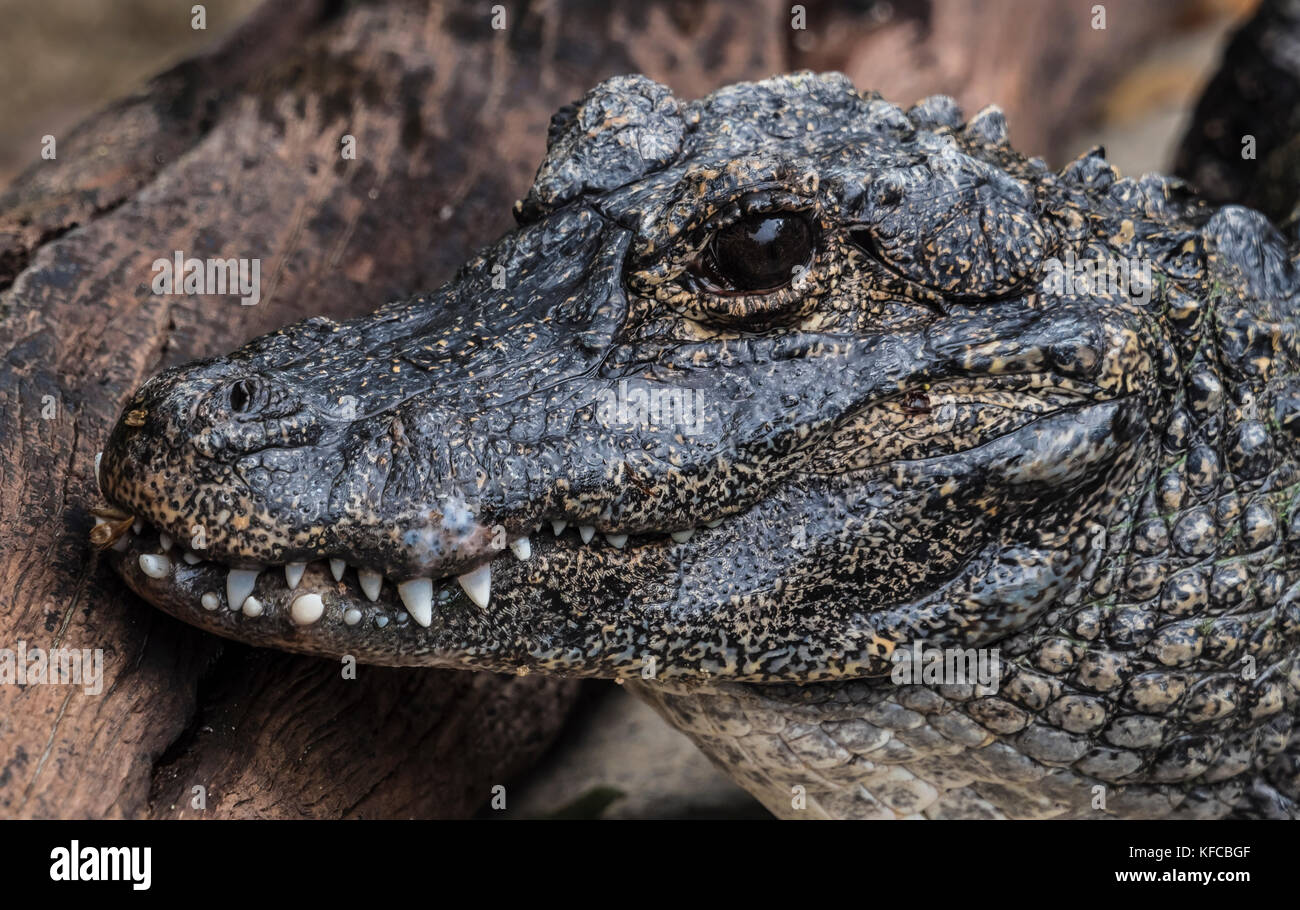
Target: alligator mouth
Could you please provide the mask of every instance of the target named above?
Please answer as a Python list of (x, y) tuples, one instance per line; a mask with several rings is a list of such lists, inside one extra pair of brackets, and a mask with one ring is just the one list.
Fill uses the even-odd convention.
[(331, 606), (345, 627), (369, 622), (379, 629), (413, 623), (425, 628), (434, 628), (448, 610), (490, 611), (493, 585), (536, 584), (558, 556), (588, 555), (600, 559), (634, 558), (637, 551), (684, 546), (698, 533), (706, 533), (724, 523), (722, 518), (704, 522), (697, 528), (670, 532), (608, 533), (558, 517), (536, 524), (533, 534), (516, 540), (463, 573), (398, 581), (337, 556), (251, 569), (232, 567), (185, 548), (164, 531), (112, 507), (96, 509), (91, 541), (104, 550), (137, 592), (165, 606), (179, 594), (194, 595), (205, 613), (255, 620), (278, 612), (296, 626), (311, 626), (321, 621)]

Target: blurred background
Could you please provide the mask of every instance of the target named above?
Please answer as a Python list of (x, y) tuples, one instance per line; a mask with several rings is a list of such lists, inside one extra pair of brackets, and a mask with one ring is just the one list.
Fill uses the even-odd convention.
[(38, 156), (41, 135), (58, 135), (91, 112), (111, 101), (140, 89), (149, 78), (222, 39), (234, 25), (260, 5), (261, 0), (218, 0), (204, 4), (207, 30), (192, 29), (191, 0), (0, 0), (0, 86), (0, 185), (8, 184), (16, 172)]
[[(204, 4), (207, 30), (191, 28), (193, 0), (0, 0), (0, 86), (0, 187), (38, 155), (41, 136), (60, 132), (106, 103), (140, 89), (150, 77), (218, 42), (262, 0), (218, 0)], [(1249, 16), (1259, 0), (1191, 0), (1173, 5), (1164, 37), (1133, 57), (1130, 65), (1077, 119), (1073, 145), (1080, 151), (1094, 143), (1104, 144), (1112, 161), (1126, 174), (1166, 168), (1191, 106), (1215, 67), (1222, 44), (1235, 25)], [(870, 18), (882, 32), (897, 30), (899, 41), (907, 41), (919, 26), (914, 8), (926, 3), (879, 1), (844, 5), (870, 8)], [(822, 34), (812, 28), (795, 41), (801, 52), (852, 59), (853, 34)], [(909, 74), (899, 72), (896, 85), (873, 85), (889, 99), (905, 104), (928, 90), (924, 84), (909, 85)], [(1123, 29), (1126, 0), (1109, 4), (1110, 28)], [(986, 98), (1007, 107), (1014, 140), (1018, 141), (1013, 98)], [(971, 1), (994, 17), (1006, 3)], [(1091, 10), (1092, 0), (1077, 0), (1081, 11)], [(852, 76), (852, 66), (840, 66)]]

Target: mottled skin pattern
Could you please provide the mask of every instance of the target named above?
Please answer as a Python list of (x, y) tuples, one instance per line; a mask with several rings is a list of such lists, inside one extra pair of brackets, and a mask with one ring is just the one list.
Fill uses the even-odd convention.
[[(1123, 179), (1095, 152), (1055, 173), (1009, 148), (1003, 116), (992, 107), (966, 123), (949, 98), (929, 98), (906, 112), (834, 75), (802, 74), (728, 88), (688, 105), (641, 76), (610, 79), (554, 118), (546, 161), (518, 212), (520, 227), (464, 266), (447, 286), (345, 324), (309, 319), (222, 357), (163, 372), (133, 395), (105, 448), (99, 482), (111, 506), (152, 526), (105, 551), (130, 584), (151, 602), (200, 627), (254, 644), (394, 665), (434, 665), (623, 678), (777, 814), (795, 816), (1295, 816), (1300, 793), (1293, 725), (1300, 699), (1300, 475), (1296, 461), (1300, 412), (1294, 255), (1264, 217), (1238, 206), (1212, 210), (1175, 179)], [(1003, 668), (995, 692), (965, 683), (895, 684), (891, 655), (920, 641), (928, 648), (998, 648)], [(1152, 268), (1150, 289), (1051, 284), (1050, 259), (1139, 260)], [(632, 390), (689, 393), (699, 412), (690, 419), (631, 420), (601, 405)], [(227, 603), (225, 570), (290, 563), (311, 562), (294, 589), (279, 570), (261, 572), (250, 604)], [(432, 615), (411, 616), (394, 582), (432, 578)], [(334, 582), (320, 560), (330, 557), (387, 576), (372, 600), (351, 572)], [(453, 578), (491, 563), (491, 601), (478, 608)], [(749, 230), (785, 244), (769, 262), (735, 238)], [(163, 559), (156, 528), (197, 552)], [(323, 611), (293, 611), (303, 593), (319, 595)], [(527, 560), (503, 547), (531, 535)]]

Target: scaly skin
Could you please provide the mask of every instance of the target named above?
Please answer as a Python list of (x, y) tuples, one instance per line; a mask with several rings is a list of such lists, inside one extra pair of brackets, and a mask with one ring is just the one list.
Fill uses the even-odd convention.
[[(445, 287), (343, 324), (313, 318), (227, 355), (164, 372), (136, 391), (107, 444), (98, 474), (110, 505), (151, 525), (108, 550), (117, 569), (144, 598), (191, 623), (250, 644), (392, 664), (625, 678), (777, 814), (797, 816), (1295, 816), (1300, 790), (1291, 731), (1300, 699), (1300, 475), (1296, 461), (1300, 408), (1293, 253), (1263, 216), (1235, 206), (1212, 210), (1171, 178), (1123, 179), (1095, 152), (1054, 173), (1010, 149), (996, 108), (965, 122), (949, 98), (930, 98), (905, 112), (835, 76), (798, 75), (730, 87), (689, 105), (643, 77), (612, 78), (554, 118), (547, 157), (518, 212), (520, 227), (465, 265)], [(1002, 678), (983, 690), (960, 680), (896, 683), (894, 653), (924, 647), (999, 650)], [(1138, 260), (1152, 268), (1150, 289), (1054, 283), (1052, 259)], [(640, 421), (609, 406), (662, 390), (688, 394), (694, 413)], [(372, 601), (351, 574), (332, 581), (325, 557), (386, 576)], [(258, 568), (310, 562), (294, 589), (280, 571), (226, 578), (226, 567)], [(194, 566), (162, 551), (155, 528), (200, 551)], [(532, 554), (521, 560), (504, 545), (527, 536)]]

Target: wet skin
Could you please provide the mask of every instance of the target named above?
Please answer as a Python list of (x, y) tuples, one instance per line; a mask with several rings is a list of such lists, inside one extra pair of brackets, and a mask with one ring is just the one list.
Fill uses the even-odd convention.
[[(253, 644), (379, 663), (626, 678), (776, 812), (855, 816), (1096, 814), (1093, 786), (1110, 787), (1108, 815), (1294, 814), (1297, 796), (1285, 769), (1300, 687), (1295, 510), (1299, 413), (1293, 253), (1264, 217), (1236, 206), (1214, 211), (1171, 178), (1123, 179), (1095, 152), (1056, 173), (1012, 150), (996, 108), (965, 122), (949, 98), (930, 98), (905, 112), (835, 76), (799, 75), (730, 87), (689, 105), (641, 76), (611, 79), (554, 117), (547, 157), (517, 214), (521, 226), (466, 264), (446, 286), (345, 323), (315, 318), (149, 380), (127, 402), (97, 471), (108, 506), (99, 536), (116, 568), (145, 599), (193, 624)], [(929, 648), (999, 649), (1004, 669), (996, 694), (954, 681), (904, 687), (891, 680), (895, 654), (919, 641)], [(1108, 281), (1061, 282), (1055, 263), (1122, 263), (1149, 268), (1150, 286)], [(791, 811), (793, 785), (809, 791), (814, 809)]]

